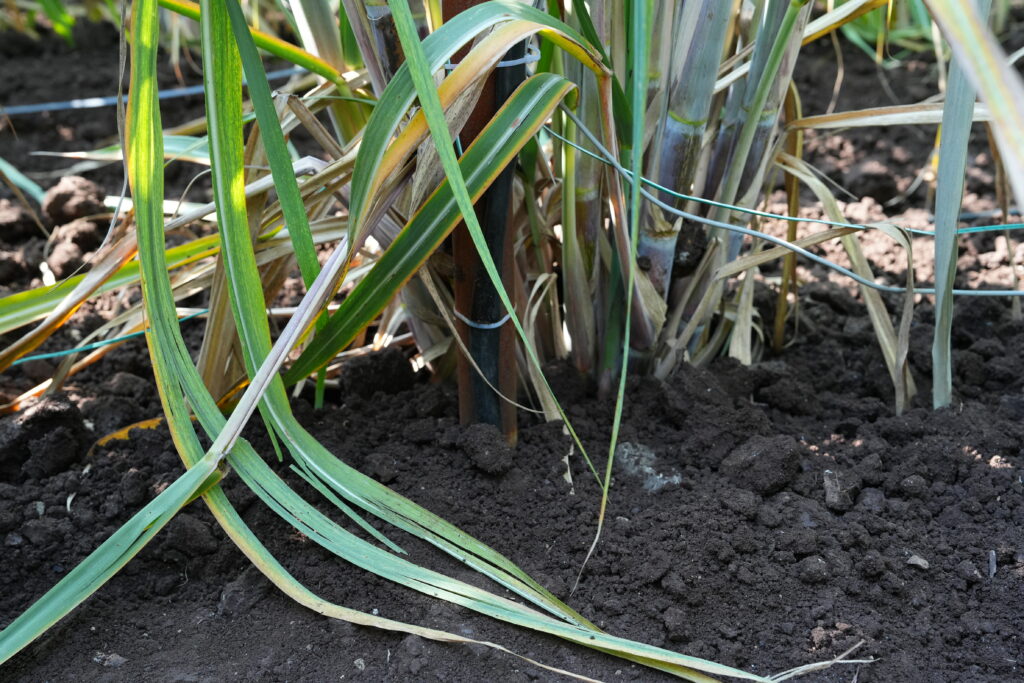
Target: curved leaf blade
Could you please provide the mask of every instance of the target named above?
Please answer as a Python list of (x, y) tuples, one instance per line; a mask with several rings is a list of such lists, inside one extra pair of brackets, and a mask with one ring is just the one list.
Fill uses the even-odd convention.
[[(346, 298), (324, 328), (285, 374), (285, 384), (293, 384), (324, 366), (379, 314), (400, 288), (416, 271), (462, 218), (450, 186), (447, 180), (426, 202), (362, 281)], [(477, 199), (546, 120), (552, 111), (573, 86), (563, 78), (552, 74), (537, 74), (523, 83), (478, 138), (465, 152), (460, 162), (472, 197)]]

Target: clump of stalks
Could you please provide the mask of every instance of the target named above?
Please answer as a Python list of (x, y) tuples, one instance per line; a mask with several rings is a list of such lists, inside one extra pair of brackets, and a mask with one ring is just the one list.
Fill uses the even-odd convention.
[[(813, 17), (808, 0), (547, 3), (547, 12), (510, 0), (471, 4), (453, 17), (417, 0), (342, 0), (339, 17), (314, 0), (293, 1), (289, 15), (301, 47), (259, 30), (236, 0), (136, 0), (131, 9), (131, 72), (124, 146), (133, 210), (113, 215), (110, 233), (87, 273), (0, 300), (0, 332), (22, 331), (18, 340), (0, 354), (0, 370), (28, 356), (87, 299), (117, 288), (140, 285), (144, 300), (104, 325), (64, 358), (56, 376), (5, 408), (60, 387), (67, 378), (144, 328), (168, 427), (188, 471), (0, 634), (0, 662), (9, 658), (85, 599), (142, 548), (182, 506), (201, 496), (227, 534), (273, 583), (302, 604), (332, 617), (453, 642), (469, 639), (350, 610), (325, 601), (295, 580), (257, 539), (219, 488), (230, 469), (288, 523), (341, 558), (417, 591), (699, 682), (716, 675), (767, 681), (765, 677), (603, 633), (496, 551), (348, 466), (303, 429), (291, 412), (287, 394), (311, 380), (318, 404), (345, 356), (401, 340), (420, 364), (443, 374), (463, 358), (464, 400), (515, 402), (519, 383), (548, 419), (562, 419), (604, 493), (597, 529), (604, 518), (627, 369), (667, 377), (680, 362), (706, 363), (722, 353), (752, 363), (768, 340), (781, 350), (797, 284), (793, 259), (826, 240), (841, 239), (853, 267), (841, 270), (859, 283), (892, 378), (897, 412), (914, 393), (906, 362), (912, 294), (933, 291), (937, 298), (935, 405), (949, 403), (949, 316), (965, 144), (972, 120), (985, 120), (998, 144), (1006, 193), (1024, 197), (1024, 90), (985, 25), (989, 2), (928, 0), (925, 4), (955, 53), (947, 102), (804, 117), (791, 77), (801, 46), (893, 5), (882, 0), (849, 0)], [(801, 131), (836, 127), (937, 123), (941, 120), (936, 288), (914, 288), (907, 232), (891, 225), (849, 225), (830, 191), (801, 157)], [(173, 131), (161, 128), (156, 85), (160, 8), (197, 24), (208, 114), (204, 122)], [(617, 400), (603, 475), (583, 449), (543, 373), (543, 363), (567, 358)], [(436, 545), (518, 595), (517, 602), (424, 568), (363, 518), (368, 513)], [(792, 218), (786, 240), (760, 232), (762, 196), (780, 172), (795, 216), (801, 185), (811, 189), (826, 211), (817, 231), (799, 237)], [(349, 520), (340, 525), (291, 489), (239, 435), (255, 411), (302, 478)], [(164, 209), (163, 163), (175, 157), (210, 165), (215, 202)], [(859, 231), (880, 228), (908, 252), (906, 288), (880, 287), (858, 245)], [(759, 266), (785, 257), (776, 319), (769, 335), (752, 306)], [(264, 72), (260, 49), (305, 68), (311, 75), (273, 93)], [(294, 309), (270, 308), (286, 277), (296, 264), (308, 293)], [(167, 249), (164, 232), (216, 216), (217, 232)], [(180, 320), (198, 314), (206, 321), (202, 347), (194, 362), (181, 337)], [(297, 158), (286, 140), (303, 127), (319, 145), (318, 157)], [(895, 326), (877, 290), (903, 291), (905, 303)], [(536, 63), (498, 88), (490, 74), (534, 58)], [(206, 291), (205, 311), (179, 304)], [(514, 331), (495, 344), (481, 336), (500, 328)], [(316, 250), (326, 244), (331, 255), (321, 264)], [(30, 180), (7, 174), (34, 195)], [(467, 291), (458, 273), (475, 272)], [(444, 245), (456, 230), (454, 254)], [(272, 329), (267, 314), (286, 323)], [(214, 445), (202, 449), (200, 430)], [(975, 90), (989, 106), (975, 106)]]

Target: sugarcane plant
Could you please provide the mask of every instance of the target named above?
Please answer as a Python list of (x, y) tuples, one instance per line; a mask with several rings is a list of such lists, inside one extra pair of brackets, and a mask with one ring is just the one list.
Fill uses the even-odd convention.
[[(112, 215), (110, 234), (86, 273), (0, 300), (0, 332), (22, 331), (0, 355), (0, 371), (27, 357), (88, 298), (121, 286), (140, 286), (143, 300), (102, 326), (62, 360), (55, 376), (4, 408), (10, 411), (60, 384), (129, 336), (145, 331), (166, 423), (187, 471), (0, 634), (0, 664), (14, 655), (121, 569), (182, 507), (200, 496), (231, 540), (275, 585), (302, 604), (328, 616), (451, 642), (469, 642), (463, 637), (362, 613), (325, 601), (293, 578), (245, 524), (220, 487), (220, 479), (233, 473), (287, 523), (335, 555), (369, 572), (482, 613), (696, 681), (716, 676), (769, 680), (754, 674), (604, 633), (499, 553), (351, 467), (316, 441), (296, 420), (287, 398), (308, 383), (318, 405), (349, 354), (404, 338), (420, 364), (442, 375), (458, 365), (463, 417), (497, 422), (514, 439), (514, 405), (563, 422), (603, 493), (596, 528), (603, 524), (628, 370), (668, 377), (680, 362), (706, 363), (723, 353), (752, 363), (766, 345), (752, 297), (761, 265), (785, 257), (772, 343), (781, 349), (796, 281), (795, 255), (823, 261), (808, 249), (827, 240), (841, 239), (853, 269), (835, 267), (858, 282), (891, 375), (898, 411), (914, 394), (906, 360), (914, 291), (935, 291), (947, 313), (957, 230), (952, 198), (937, 212), (943, 265), (935, 290), (915, 288), (909, 268), (898, 325), (893, 324), (856, 237), (864, 229), (881, 229), (910, 254), (907, 232), (892, 225), (850, 225), (830, 191), (801, 156), (802, 130), (850, 125), (939, 122), (941, 104), (804, 117), (791, 77), (801, 46), (887, 5), (885, 0), (849, 0), (812, 19), (808, 0), (547, 3), (544, 10), (509, 0), (465, 4), (460, 11), (414, 0), (343, 0), (337, 17), (316, 0), (295, 0), (288, 15), (301, 47), (259, 28), (236, 0), (135, 0), (128, 31), (131, 67), (123, 157), (134, 209)], [(940, 148), (940, 185), (963, 182), (963, 160), (958, 153), (972, 118), (990, 122), (1010, 191), (1024, 197), (1024, 92), (982, 19), (988, 6), (929, 0), (928, 6), (956, 54)], [(207, 110), (206, 121), (179, 130), (161, 127), (156, 84), (161, 9), (197, 23)], [(616, 401), (612, 433), (603, 473), (584, 448), (544, 375), (545, 362), (567, 360)], [(515, 601), (420, 566), (364, 516), (371, 515), (443, 549), (519, 597)], [(165, 213), (164, 162), (181, 156), (210, 165), (215, 201)], [(289, 486), (240, 433), (258, 411), (280, 459), (287, 453), (296, 473), (349, 521), (339, 524)], [(815, 193), (825, 210), (824, 230), (798, 237), (795, 220), (759, 209), (766, 189), (781, 172), (795, 217), (802, 185)], [(273, 93), (268, 83), (259, 50), (289, 60), (310, 74)], [(217, 233), (167, 248), (165, 231), (215, 214)], [(307, 292), (298, 307), (278, 312), (271, 305), (292, 267), (297, 267)], [(199, 315), (206, 321), (202, 345), (194, 361), (180, 332), (181, 319)], [(287, 137), (300, 126), (317, 142), (319, 156), (296, 158)], [(786, 240), (758, 229), (768, 218), (790, 220)], [(936, 325), (936, 369), (950, 361)], [(208, 303), (198, 311), (180, 303), (202, 291)], [(268, 323), (268, 311), (288, 319), (279, 332)], [(974, 89), (989, 106), (974, 106)]]

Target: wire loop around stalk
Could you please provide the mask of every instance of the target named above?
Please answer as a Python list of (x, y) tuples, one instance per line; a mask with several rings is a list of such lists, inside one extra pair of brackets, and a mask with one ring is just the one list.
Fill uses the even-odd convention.
[(511, 316), (508, 312), (504, 317), (497, 321), (492, 323), (484, 323), (473, 321), (457, 310), (453, 309), (453, 313), (455, 317), (470, 327), (479, 330), (493, 330), (498, 329), (511, 320)]
[[(0, 105), (0, 115), (12, 116), (33, 114), (45, 112), (99, 108), (117, 105), (118, 96), (103, 96), (72, 99), (63, 101), (9, 106)], [(204, 86), (200, 84), (178, 88), (160, 90), (157, 97), (161, 100), (200, 95), (204, 93)], [(266, 77), (268, 81), (277, 80), (291, 76), (306, 73), (306, 69), (295, 67), (275, 71), (267, 72)]]
[[(506, 68), (538, 62), (540, 59), (540, 51), (532, 44), (527, 47), (527, 54), (520, 58), (500, 61), (495, 68)], [(449, 71), (453, 70), (457, 67), (459, 63), (453, 63), (449, 61), (445, 65), (445, 69)]]

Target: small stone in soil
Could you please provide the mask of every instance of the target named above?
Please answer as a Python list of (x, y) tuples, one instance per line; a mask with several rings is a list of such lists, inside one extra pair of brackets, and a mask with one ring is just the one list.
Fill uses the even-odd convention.
[(19, 526), (21, 519), (20, 515), (12, 511), (0, 511), (0, 533), (11, 531)]
[(881, 484), (884, 479), (884, 466), (878, 453), (869, 453), (856, 465), (855, 469), (866, 485), (875, 486)]
[(1009, 396), (1001, 396), (999, 400), (1000, 402), (998, 411), (1000, 415), (1008, 419), (1018, 421), (1024, 420), (1024, 396), (1018, 395), (1011, 395)]
[(155, 389), (152, 383), (136, 375), (122, 371), (118, 371), (103, 383), (103, 389), (113, 394), (138, 399), (143, 399), (154, 394)]
[(435, 438), (436, 430), (435, 421), (430, 418), (422, 418), (409, 423), (403, 431), (403, 436), (411, 442), (420, 445), (431, 443)]
[(89, 252), (98, 248), (102, 243), (108, 227), (105, 222), (95, 221), (84, 218), (78, 218), (53, 230), (52, 240), (56, 243), (70, 243), (76, 245), (84, 252)]
[(24, 523), (22, 527), (22, 531), (27, 539), (36, 546), (45, 548), (59, 538), (59, 531), (54, 520), (50, 519), (31, 519)]
[(218, 543), (207, 523), (188, 513), (180, 513), (169, 523), (165, 533), (165, 542), (168, 547), (182, 552), (189, 556), (209, 555), (217, 551)]
[(901, 490), (907, 495), (913, 497), (919, 497), (928, 489), (928, 482), (920, 475), (914, 474), (903, 479), (900, 484)]
[(15, 481), (19, 475), (37, 478), (51, 475), (66, 469), (82, 455), (88, 436), (79, 410), (63, 393), (38, 399), (21, 413), (0, 420), (0, 480)]
[(364, 469), (365, 473), (375, 478), (382, 483), (388, 484), (394, 481), (397, 476), (397, 471), (394, 464), (396, 459), (387, 453), (383, 452), (374, 452), (367, 456)]
[(929, 569), (930, 565), (928, 561), (916, 554), (912, 554), (907, 560), (906, 563), (909, 565), (918, 567), (922, 569)]
[(52, 377), (56, 369), (53, 364), (44, 359), (33, 359), (22, 363), (20, 367), (23, 374), (29, 379), (38, 383), (44, 382)]
[(153, 587), (153, 591), (156, 595), (163, 596), (169, 595), (180, 582), (179, 577), (169, 574), (157, 578), (154, 582)]
[(739, 486), (764, 495), (769, 495), (783, 489), (796, 475), (799, 468), (799, 444), (790, 436), (776, 436), (772, 437), (754, 436), (730, 453), (721, 463), (720, 470)]
[(761, 498), (756, 494), (747, 490), (736, 490), (734, 494), (725, 497), (722, 501), (723, 505), (730, 510), (740, 515), (747, 520), (754, 520), (758, 515), (759, 508), (761, 504)]
[(97, 651), (93, 657), (93, 661), (105, 667), (114, 668), (119, 668), (129, 661), (124, 657), (115, 653), (105, 653)]
[(377, 390), (389, 394), (393, 394), (411, 389), (415, 382), (415, 374), (403, 351), (395, 347), (389, 347), (382, 352), (354, 358), (343, 364), (341, 378), (344, 391), (354, 394), (361, 398), (370, 398)]
[(63, 279), (74, 274), (85, 263), (85, 253), (80, 246), (71, 242), (63, 242), (56, 244), (46, 262), (56, 278)]
[(426, 664), (427, 650), (425, 641), (421, 637), (414, 635), (408, 635), (402, 640), (394, 657), (394, 665), (400, 672), (414, 676), (418, 675)]
[[(0, 285), (5, 285), (14, 281), (24, 276), (27, 272), (17, 252), (7, 251), (0, 250)], [(1, 225), (0, 230), (4, 230)]]
[(852, 507), (853, 502), (849, 491), (843, 488), (843, 475), (838, 471), (826, 469), (823, 474), (823, 482), (825, 497), (825, 503), (828, 508), (837, 512), (844, 512)]
[(797, 570), (798, 576), (803, 583), (814, 584), (822, 583), (828, 580), (830, 574), (828, 566), (824, 559), (816, 554), (805, 558), (797, 564)]
[(148, 493), (149, 481), (148, 475), (135, 468), (132, 468), (122, 476), (120, 489), (121, 487), (122, 498), (125, 504), (133, 506), (139, 505), (145, 501)]

